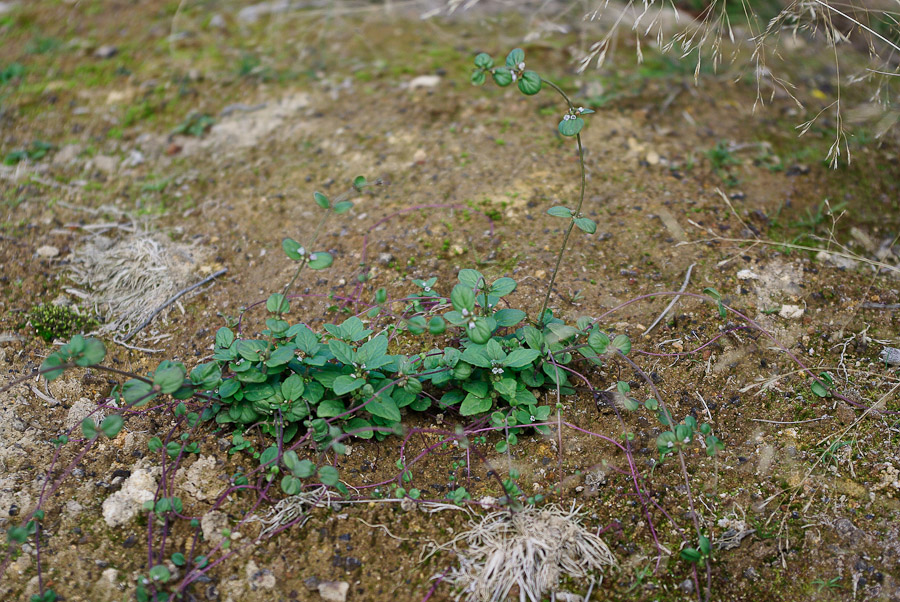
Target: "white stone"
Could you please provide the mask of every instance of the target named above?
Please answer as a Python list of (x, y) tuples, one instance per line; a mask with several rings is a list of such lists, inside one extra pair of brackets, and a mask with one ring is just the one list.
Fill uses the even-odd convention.
[(804, 310), (802, 307), (794, 305), (782, 305), (779, 312), (779, 316), (783, 318), (790, 319), (795, 319), (800, 318), (804, 314)]
[(408, 85), (408, 89), (425, 88), (433, 88), (439, 85), (441, 81), (441, 77), (436, 75), (422, 75), (411, 80)]
[(77, 429), (81, 424), (84, 419), (90, 415), (94, 418), (95, 424), (100, 422), (105, 416), (101, 409), (92, 415), (97, 408), (97, 404), (84, 397), (82, 397), (69, 408), (65, 422), (65, 428), (68, 430)]
[(142, 510), (144, 502), (153, 500), (157, 489), (156, 473), (160, 472), (158, 468), (151, 469), (139, 468), (126, 480), (121, 489), (107, 498), (102, 505), (102, 511), (104, 519), (109, 527), (116, 527), (126, 524), (136, 517)]
[(54, 258), (58, 256), (60, 252), (58, 248), (50, 245), (45, 245), (38, 248), (36, 252), (39, 257), (46, 258)]
[(319, 584), (318, 587), (318, 591), (322, 599), (328, 602), (345, 602), (349, 591), (349, 583), (345, 582), (326, 581)]
[(737, 272), (737, 278), (740, 280), (756, 280), (760, 277), (750, 269), (744, 269)]

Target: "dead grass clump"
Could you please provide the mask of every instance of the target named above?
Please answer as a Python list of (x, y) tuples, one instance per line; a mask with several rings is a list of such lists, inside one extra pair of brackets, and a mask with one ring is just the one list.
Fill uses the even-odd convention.
[(460, 564), (444, 578), (461, 589), (456, 599), (464, 597), (466, 601), (493, 602), (507, 599), (515, 586), (521, 601), (539, 602), (545, 594), (556, 590), (561, 577), (566, 576), (575, 579), (586, 579), (591, 572), (601, 572), (606, 567), (615, 565), (615, 558), (601, 538), (581, 526), (579, 514), (574, 506), (568, 511), (553, 505), (541, 508), (530, 507), (513, 514), (503, 511), (490, 514), (474, 524), (472, 529), (457, 536), (450, 544), (458, 556)]
[(186, 286), (197, 280), (202, 271), (201, 263), (207, 254), (202, 247), (173, 242), (158, 234), (139, 233), (117, 239), (100, 236), (91, 237), (73, 255), (71, 278), (77, 283), (90, 289), (89, 300), (97, 312), (105, 317), (104, 331), (113, 332), (127, 329), (141, 323), (150, 317), (153, 311)]

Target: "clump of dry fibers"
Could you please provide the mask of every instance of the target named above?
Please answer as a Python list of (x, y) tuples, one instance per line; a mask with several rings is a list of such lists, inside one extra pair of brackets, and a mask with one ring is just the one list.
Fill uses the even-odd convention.
[(560, 578), (564, 575), (574, 579), (586, 579), (591, 572), (600, 572), (606, 567), (616, 565), (615, 558), (601, 538), (585, 529), (580, 522), (580, 516), (574, 506), (568, 512), (555, 505), (540, 508), (530, 507), (511, 515), (507, 512), (496, 512), (488, 515), (475, 524), (472, 529), (457, 536), (450, 544), (458, 555), (459, 563), (444, 579), (460, 588), (457, 600), (463, 597), (469, 602), (495, 602), (507, 599), (515, 586), (518, 590), (519, 601), (539, 602), (544, 595), (558, 588)]
[(90, 288), (89, 301), (106, 320), (103, 331), (120, 331), (140, 324), (173, 295), (196, 280), (201, 272), (200, 264), (206, 253), (202, 247), (173, 242), (158, 234), (139, 233), (117, 239), (95, 236), (90, 238), (74, 253), (71, 278), (79, 284)]

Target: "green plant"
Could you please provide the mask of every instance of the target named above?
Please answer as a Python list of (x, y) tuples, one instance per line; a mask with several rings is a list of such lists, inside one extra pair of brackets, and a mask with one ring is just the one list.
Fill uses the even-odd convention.
[(96, 327), (98, 323), (95, 319), (84, 315), (71, 307), (66, 306), (41, 304), (33, 307), (28, 314), (28, 321), (34, 329), (37, 335), (49, 343), (56, 339), (69, 337), (73, 334)]
[(817, 591), (820, 592), (825, 588), (832, 589), (842, 589), (840, 582), (842, 578), (839, 576), (826, 580), (819, 578), (812, 580), (812, 584), (817, 586)]
[(570, 235), (575, 227), (589, 234), (595, 233), (597, 227), (594, 221), (582, 215), (581, 211), (585, 197), (586, 177), (583, 146), (580, 133), (585, 123), (581, 115), (593, 113), (593, 110), (583, 107), (576, 107), (566, 93), (557, 85), (543, 78), (534, 71), (525, 69), (525, 55), (523, 50), (516, 48), (507, 55), (504, 66), (495, 66), (493, 58), (484, 52), (475, 56), (475, 68), (472, 73), (471, 80), (473, 84), (480, 85), (485, 82), (489, 73), (497, 85), (505, 87), (515, 83), (522, 93), (530, 96), (539, 93), (545, 83), (562, 97), (567, 106), (567, 111), (558, 125), (558, 130), (561, 135), (568, 137), (575, 137), (578, 151), (581, 179), (579, 199), (574, 209), (561, 206), (556, 206), (549, 209), (547, 214), (569, 220), (540, 312), (537, 320), (543, 324), (548, 317), (545, 313)]
[(9, 64), (0, 71), (0, 85), (5, 84), (11, 81), (22, 78), (25, 73), (25, 67), (21, 64), (17, 62), (14, 62)]
[(10, 151), (4, 158), (3, 163), (6, 165), (15, 165), (21, 161), (26, 160), (37, 161), (45, 157), (49, 152), (55, 148), (53, 144), (37, 140), (32, 142), (30, 146), (26, 148)]
[(193, 112), (187, 116), (183, 122), (174, 128), (172, 133), (200, 137), (209, 129), (214, 125), (215, 121), (210, 115)]

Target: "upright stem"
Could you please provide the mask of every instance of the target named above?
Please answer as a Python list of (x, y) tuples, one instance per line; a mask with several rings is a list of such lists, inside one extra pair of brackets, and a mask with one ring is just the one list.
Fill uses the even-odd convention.
[[(332, 212), (332, 208), (327, 208), (314, 231), (312, 240), (308, 244), (304, 257), (291, 279), (285, 286), (282, 291), (282, 296), (286, 298), (288, 293), (293, 286), (308, 261), (309, 254), (313, 252), (312, 248), (315, 244), (328, 218)], [(332, 207), (337, 203), (345, 200), (350, 197), (355, 188), (347, 191), (331, 201)], [(280, 317), (282, 313), (280, 311), (276, 313)]]
[[(569, 238), (575, 226), (575, 217), (580, 214), (584, 200), (586, 184), (586, 175), (584, 161), (584, 152), (580, 132), (576, 136), (581, 176), (581, 180), (579, 200), (574, 212), (568, 228), (565, 233), (562, 245), (557, 256), (556, 262), (539, 315), (539, 322), (543, 323), (545, 313)], [(548, 85), (561, 95), (570, 109), (574, 109), (574, 106), (569, 98), (561, 88), (552, 82), (542, 79), (543, 83)]]

